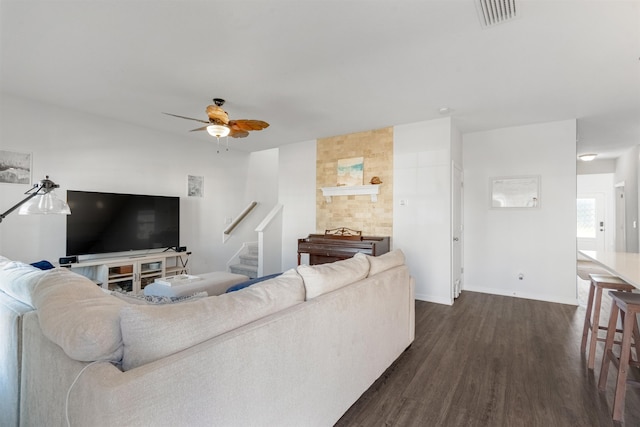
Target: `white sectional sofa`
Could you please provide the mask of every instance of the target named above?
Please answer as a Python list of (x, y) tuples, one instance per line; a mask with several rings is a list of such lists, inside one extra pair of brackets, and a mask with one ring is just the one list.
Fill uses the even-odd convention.
[(0, 303), (1, 319), (9, 319), (3, 327), (3, 356), (12, 363), (2, 365), (3, 397), (13, 397), (3, 402), (0, 425), (16, 426), (331, 426), (414, 340), (414, 284), (399, 250), (375, 258), (360, 254), (348, 260), (316, 266), (304, 266), (235, 292), (165, 305), (133, 304), (105, 292), (85, 278), (62, 268), (39, 272), (24, 265), (0, 258)]

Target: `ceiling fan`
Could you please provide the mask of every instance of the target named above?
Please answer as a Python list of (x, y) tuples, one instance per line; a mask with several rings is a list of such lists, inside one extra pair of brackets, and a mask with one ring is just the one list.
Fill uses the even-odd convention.
[(208, 125), (190, 131), (198, 131), (207, 130), (209, 134), (218, 138), (228, 136), (235, 138), (243, 138), (249, 135), (249, 131), (258, 131), (270, 126), (267, 122), (259, 120), (250, 120), (246, 119), (234, 120), (229, 120), (228, 115), (221, 107), (225, 104), (225, 100), (220, 98), (213, 98), (214, 105), (207, 106), (206, 110), (209, 120), (197, 119), (169, 113), (162, 113), (164, 114), (184, 119), (197, 121)]

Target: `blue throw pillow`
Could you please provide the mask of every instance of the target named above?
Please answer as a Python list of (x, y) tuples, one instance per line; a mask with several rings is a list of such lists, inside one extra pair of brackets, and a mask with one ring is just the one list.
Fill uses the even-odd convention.
[(234, 285), (227, 289), (225, 293), (228, 293), (240, 290), (241, 289), (248, 287), (256, 283), (258, 283), (278, 276), (282, 274), (283, 273), (277, 273), (269, 275), (258, 278), (256, 278)]
[(47, 270), (55, 268), (49, 261), (43, 260), (41, 261), (36, 262), (29, 264), (41, 270)]

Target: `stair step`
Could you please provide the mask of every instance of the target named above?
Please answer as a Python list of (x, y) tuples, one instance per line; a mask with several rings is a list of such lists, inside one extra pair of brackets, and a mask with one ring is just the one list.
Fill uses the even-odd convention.
[(257, 255), (259, 251), (258, 249), (258, 245), (249, 245), (245, 248), (247, 248), (247, 252), (250, 254), (254, 254)]
[(257, 266), (242, 264), (234, 264), (236, 265), (231, 265), (229, 268), (232, 273), (245, 275), (252, 279), (257, 277)]
[(241, 264), (254, 266), (258, 266), (258, 257), (257, 255), (249, 254), (243, 254), (239, 256), (240, 262)]

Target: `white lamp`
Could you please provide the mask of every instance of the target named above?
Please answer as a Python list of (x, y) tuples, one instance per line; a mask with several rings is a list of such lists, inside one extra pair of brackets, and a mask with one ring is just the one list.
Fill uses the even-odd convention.
[(53, 190), (60, 186), (47, 178), (49, 178), (47, 175), (46, 178), (40, 181), (39, 184), (35, 184), (31, 189), (24, 193), (29, 195), (5, 212), (0, 215), (0, 223), (8, 215), (15, 210), (20, 207), (19, 215), (46, 214), (65, 214), (67, 215), (71, 213), (70, 209), (67, 203), (56, 196)]

